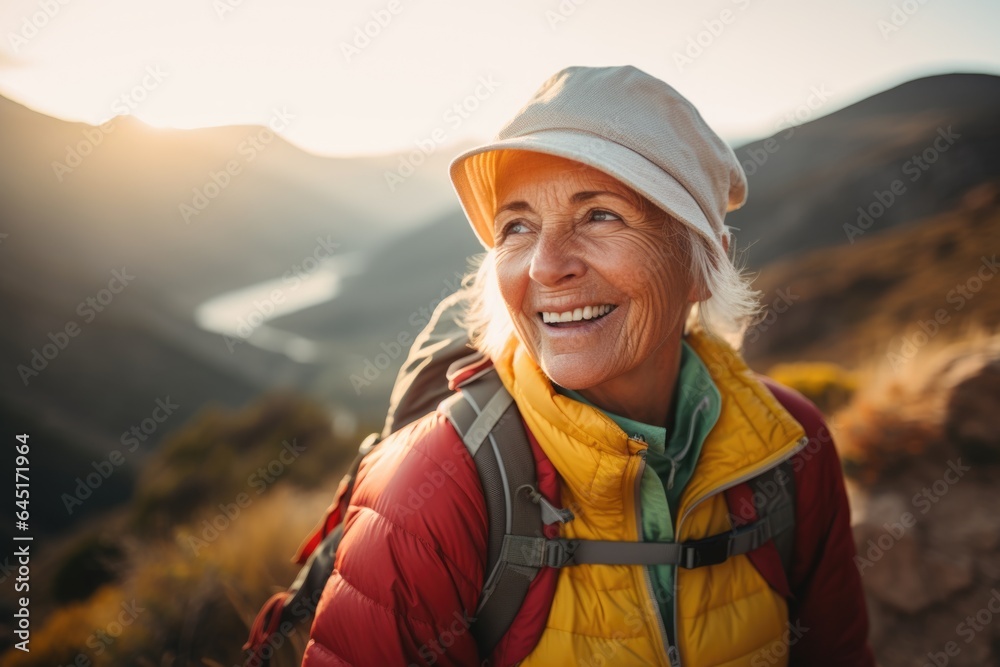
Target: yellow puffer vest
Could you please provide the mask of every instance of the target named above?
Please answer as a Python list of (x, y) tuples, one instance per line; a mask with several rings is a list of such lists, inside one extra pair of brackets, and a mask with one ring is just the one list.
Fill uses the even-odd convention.
[[(672, 628), (664, 629), (645, 566), (579, 565), (562, 569), (544, 633), (532, 653), (520, 664), (529, 666), (576, 665), (682, 665), (686, 667), (757, 667), (751, 662), (758, 651), (782, 641), (787, 628), (787, 607), (784, 598), (770, 587), (744, 554), (718, 565), (690, 570), (676, 568), (674, 598), (677, 638)], [(639, 478), (643, 469), (646, 444), (632, 439), (599, 410), (559, 394), (522, 345), (512, 338), (495, 365), (501, 380), (513, 396), (525, 421), (562, 478), (562, 503), (574, 511), (576, 518), (563, 526), (562, 536), (573, 539), (641, 541)], [(731, 529), (724, 491), (785, 460), (805, 444), (804, 430), (778, 403), (725, 341), (694, 331), (685, 338), (706, 365), (723, 398), (721, 416), (704, 443), (695, 471), (682, 494), (675, 533), (679, 542), (702, 538)]]

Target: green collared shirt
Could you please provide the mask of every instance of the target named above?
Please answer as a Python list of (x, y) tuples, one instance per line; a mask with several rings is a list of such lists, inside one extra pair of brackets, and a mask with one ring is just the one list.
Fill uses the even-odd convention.
[[(633, 439), (647, 442), (646, 464), (641, 481), (641, 515), (644, 541), (672, 541), (681, 494), (693, 473), (704, 441), (718, 419), (721, 409), (721, 396), (705, 365), (687, 342), (682, 340), (681, 358), (674, 399), (674, 415), (668, 441), (667, 427), (640, 422), (601, 410)], [(673, 566), (648, 566), (654, 591), (671, 643), (676, 643), (673, 633)], [(554, 389), (561, 394), (586, 404), (593, 405), (579, 393), (553, 384)]]

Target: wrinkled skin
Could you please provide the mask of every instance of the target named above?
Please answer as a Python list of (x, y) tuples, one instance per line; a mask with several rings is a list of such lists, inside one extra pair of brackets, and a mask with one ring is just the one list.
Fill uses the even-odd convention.
[[(710, 296), (694, 284), (676, 233), (677, 222), (615, 178), (581, 163), (537, 153), (515, 150), (505, 160), (496, 181), (497, 211), (494, 230), (497, 278), (501, 294), (520, 340), (548, 377), (558, 385), (581, 392), (590, 402), (614, 413), (646, 423), (665, 425), (670, 413), (673, 390), (678, 372), (683, 325), (693, 303)], [(613, 304), (618, 307), (584, 332), (543, 323), (541, 311), (561, 312), (583, 305)]]

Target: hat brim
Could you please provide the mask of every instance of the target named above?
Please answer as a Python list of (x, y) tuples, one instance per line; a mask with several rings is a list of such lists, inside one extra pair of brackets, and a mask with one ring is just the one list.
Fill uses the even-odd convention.
[(452, 161), (449, 169), (452, 182), (464, 210), (480, 242), (488, 249), (494, 246), (494, 217), (497, 204), (493, 186), (495, 182), (498, 157), (505, 150), (533, 151), (565, 158), (590, 166), (614, 177), (643, 196), (681, 222), (686, 224), (707, 239), (711, 246), (721, 250), (721, 241), (714, 232), (708, 219), (694, 198), (675, 178), (641, 155), (621, 145), (586, 132), (560, 129), (547, 130), (495, 142), (466, 151)]

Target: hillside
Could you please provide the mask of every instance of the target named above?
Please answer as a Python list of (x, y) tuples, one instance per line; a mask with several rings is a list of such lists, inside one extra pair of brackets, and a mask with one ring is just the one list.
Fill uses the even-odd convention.
[(749, 199), (745, 207), (727, 216), (726, 223), (739, 230), (738, 241), (748, 249), (747, 260), (755, 268), (808, 250), (847, 244), (858, 237), (845, 225), (861, 226), (866, 236), (907, 224), (955, 208), (963, 194), (971, 187), (1000, 176), (1000, 78), (991, 75), (953, 74), (916, 79), (826, 115), (827, 106), (835, 104), (836, 96), (825, 101), (815, 92), (799, 107), (810, 120), (735, 150), (749, 177)]
[[(386, 348), (417, 333), (424, 309), (455, 287), (469, 255), (479, 249), (457, 206), (445, 177), (446, 154), (438, 153), (392, 193), (383, 178), (400, 158), (331, 159), (310, 155), (256, 127), (227, 127), (192, 130), (157, 130), (126, 117), (114, 121), (111, 132), (50, 118), (0, 98), (0, 221), (0, 307), (6, 315), (0, 338), (0, 414), (6, 420), (42, 436), (51, 454), (38, 476), (40, 531), (59, 531), (73, 521), (58, 497), (119, 444), (123, 433), (149, 417), (157, 399), (168, 397), (181, 408), (147, 437), (138, 452), (82, 511), (86, 513), (123, 502), (157, 442), (207, 404), (238, 406), (270, 388), (298, 389), (338, 411), (343, 427), (382, 415), (403, 351), (360, 393), (350, 379)], [(750, 169), (750, 201), (730, 219), (753, 267), (820, 248), (856, 249), (941, 212), (959, 210), (961, 193), (1000, 175), (996, 155), (1000, 77), (957, 74), (919, 79), (820, 118), (821, 106), (807, 123), (737, 150), (743, 160), (764, 150), (768, 159)], [(197, 325), (194, 313), (205, 301), (297, 273), (327, 244), (341, 255), (360, 258), (358, 272), (343, 276), (338, 296), (267, 322), (278, 343), (230, 341)], [(806, 357), (839, 358), (840, 332), (858, 316), (870, 291), (884, 289), (827, 268), (816, 278), (839, 287), (801, 285), (808, 294), (826, 295), (821, 308), (795, 306), (749, 353), (767, 363), (835, 311), (842, 320), (827, 327), (829, 344), (787, 348)], [(843, 225), (856, 222), (852, 212), (903, 175), (906, 162), (950, 123), (962, 135), (862, 236), (849, 239)], [(258, 316), (269, 307), (250, 300), (229, 315), (235, 320)], [(107, 290), (116, 270), (134, 276), (120, 293)], [(861, 270), (875, 261), (862, 250), (850, 255)], [(63, 348), (54, 349), (69, 325), (79, 329)], [(884, 323), (909, 316), (903, 309), (884, 312)], [(939, 270), (962, 273), (962, 266), (945, 258)], [(234, 160), (239, 170), (227, 181), (219, 172)], [(285, 341), (315, 352), (309, 357), (296, 356)], [(86, 300), (114, 297), (97, 312)], [(87, 153), (67, 172), (71, 152)], [(205, 198), (197, 214), (180, 213)], [(282, 298), (294, 290), (282, 284)]]
[(745, 352), (748, 361), (763, 370), (783, 360), (833, 361), (850, 367), (869, 359), (882, 359), (891, 366), (905, 365), (917, 349), (936, 338), (949, 339), (965, 337), (973, 327), (996, 328), (1000, 323), (1000, 279), (994, 280), (1000, 267), (995, 263), (1000, 244), (1000, 181), (970, 189), (954, 210), (917, 221), (888, 233), (866, 236), (854, 244), (814, 251), (769, 265), (761, 271), (755, 286), (762, 291), (768, 309), (746, 335)]
[[(2, 656), (16, 665), (70, 664), (83, 656), (97, 665), (235, 665), (254, 611), (293, 572), (287, 558), (327, 503), (360, 434), (379, 427), (393, 379), (411, 340), (439, 298), (455, 289), (469, 255), (481, 250), (449, 192), (441, 154), (396, 192), (388, 194), (382, 177), (398, 157), (335, 160), (309, 155), (277, 138), (240, 165), (242, 172), (187, 224), (178, 211), (227, 160), (248, 158), (239, 147), (261, 128), (215, 128), (193, 131), (154, 130), (123, 118), (73, 173), (58, 179), (51, 166), (93, 128), (51, 119), (0, 98), (0, 252), (0, 363), (0, 422), (32, 435), (32, 526), (39, 550), (33, 562), (33, 653)], [(950, 75), (913, 81), (736, 151), (750, 161), (750, 203), (730, 218), (769, 307), (747, 334), (746, 358), (760, 372), (784, 363), (783, 377), (825, 409), (846, 467), (861, 554), (957, 456), (973, 462), (976, 469), (874, 568), (862, 572), (872, 611), (872, 642), (884, 664), (915, 664), (953, 635), (958, 612), (986, 602), (980, 593), (998, 574), (995, 478), (999, 461), (1000, 293), (994, 254), (1000, 245), (1000, 76)], [(279, 345), (229, 341), (198, 326), (194, 313), (206, 301), (275, 282), (283, 299), (297, 290), (281, 280), (292, 271), (308, 279), (305, 259), (331, 244), (358, 265), (342, 272), (335, 297), (266, 321), (269, 329), (316, 353), (303, 359)], [(90, 643), (130, 598), (150, 610), (99, 655)], [(1000, 654), (999, 625), (951, 665), (992, 664)], [(380, 353), (391, 359), (359, 392), (351, 379)], [(894, 201), (859, 230), (857, 207), (869, 211), (889, 193)], [(138, 428), (141, 439), (106, 477), (110, 453), (132, 443)], [(231, 317), (246, 318), (265, 309), (248, 296)], [(935, 150), (935, 163), (914, 173), (913, 155)], [(47, 348), (35, 374), (18, 369)], [(6, 620), (14, 606), (9, 588), (0, 601)], [(242, 493), (251, 499), (230, 518)]]
[[(85, 515), (126, 501), (147, 455), (162, 437), (207, 405), (240, 406), (271, 387), (308, 388), (319, 367), (243, 344), (230, 349), (222, 337), (198, 328), (192, 316), (196, 307), (215, 295), (295, 271), (304, 276), (303, 262), (317, 253), (319, 240), (345, 253), (372, 249), (439, 214), (444, 199), (426, 186), (436, 166), (429, 163), (388, 198), (382, 173), (396, 164), (396, 156), (347, 160), (314, 157), (251, 126), (182, 131), (152, 129), (128, 117), (115, 120), (106, 130), (50, 118), (0, 97), (0, 221), (0, 308), (5, 313), (0, 335), (0, 419), (46, 443), (48, 456), (37, 464), (34, 486), (38, 491), (34, 526), (39, 532), (60, 531)], [(167, 398), (181, 406), (151, 434), (81, 510), (70, 515), (59, 498), (120, 444), (122, 434), (149, 417), (157, 399)], [(215, 193), (212, 177), (235, 159), (240, 172), (186, 223), (179, 207), (194, 202), (198, 192)], [(115, 283), (115, 272), (131, 277)], [(69, 172), (54, 165), (76, 164)], [(69, 155), (87, 153), (74, 163)]]

